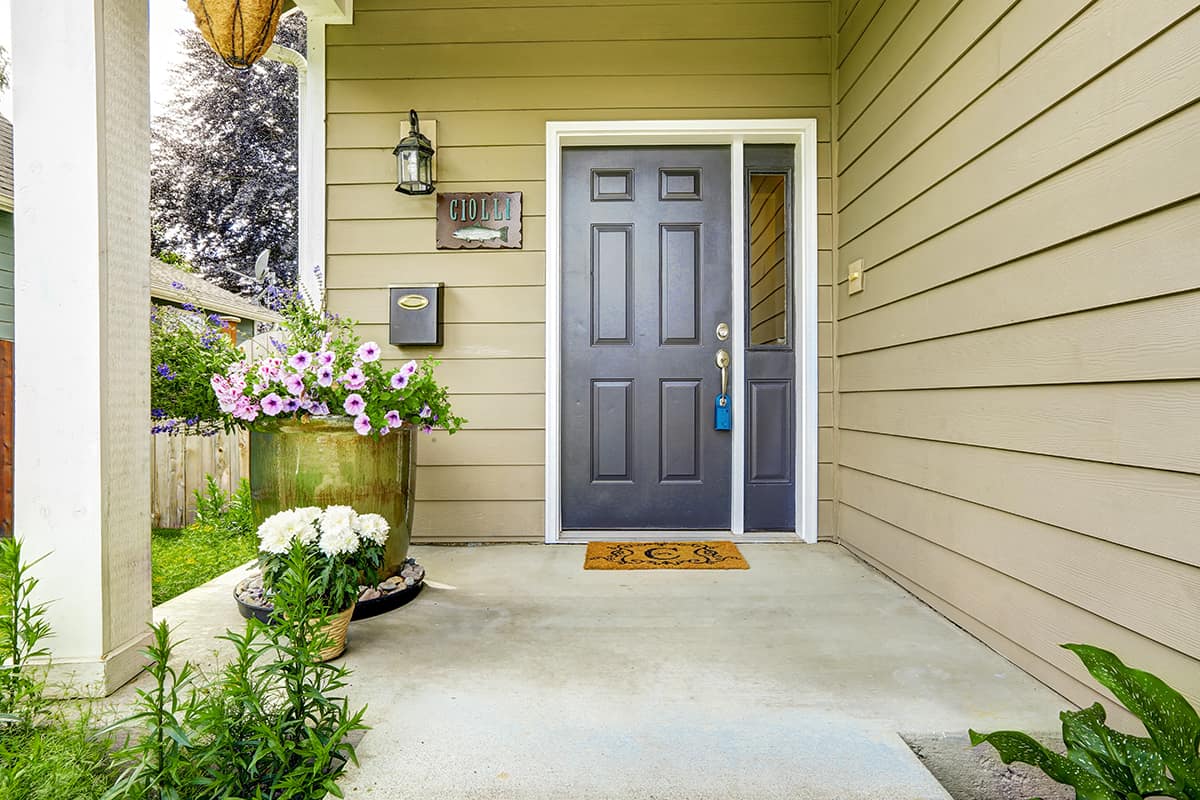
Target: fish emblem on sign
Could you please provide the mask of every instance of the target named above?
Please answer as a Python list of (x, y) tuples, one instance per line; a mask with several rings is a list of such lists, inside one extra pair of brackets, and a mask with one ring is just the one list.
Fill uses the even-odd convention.
[(495, 192), (491, 193), (440, 193), (437, 198), (437, 249), (520, 249), (522, 245), (522, 192)]

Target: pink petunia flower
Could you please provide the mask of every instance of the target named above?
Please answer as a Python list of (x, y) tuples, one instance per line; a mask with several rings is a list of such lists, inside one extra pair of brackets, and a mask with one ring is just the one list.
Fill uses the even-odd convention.
[(385, 413), (385, 420), (388, 426), (394, 428), (400, 428), (402, 421), (399, 412), (395, 410), (391, 410)]
[(352, 367), (342, 376), (342, 381), (351, 391), (356, 391), (364, 387), (366, 383), (366, 377), (362, 370), (358, 367)]
[(391, 376), (390, 384), (393, 389), (400, 390), (405, 388), (410, 377), (402, 371), (398, 371)]
[(366, 342), (359, 347), (356, 352), (356, 356), (363, 362), (372, 362), (376, 360), (380, 357), (381, 350), (378, 344), (374, 342)]
[(323, 366), (318, 369), (317, 374), (317, 381), (320, 386), (324, 387), (328, 387), (332, 385), (334, 378), (334, 374), (332, 368), (328, 366)]
[(283, 410), (288, 413), (294, 412), (300, 408), (300, 401), (292, 396), (283, 400)]
[(289, 365), (294, 369), (298, 371), (302, 371), (310, 366), (313, 359), (312, 354), (307, 351), (299, 351), (292, 355), (288, 361)]
[(388, 426), (380, 427), (379, 432), (380, 436), (386, 436), (390, 432), (390, 428)]
[(365, 403), (362, 397), (356, 393), (352, 393), (346, 397), (343, 406), (347, 414), (352, 415), (358, 415), (362, 413), (365, 408)]
[(354, 421), (354, 427), (357, 433), (361, 435), (368, 435), (373, 430), (369, 418), (364, 414), (359, 414)]
[(424, 425), (426, 426), (422, 426), (421, 431), (427, 435), (431, 435), (433, 431), (433, 427), (429, 425)]
[(428, 404), (424, 404), (419, 414), (420, 418), (426, 419), (432, 416), (433, 412), (431, 408)]
[(304, 392), (304, 384), (303, 379), (299, 374), (290, 373), (283, 377), (283, 384), (290, 395), (299, 396)]
[(328, 416), (330, 413), (327, 403), (321, 403), (313, 404), (308, 411), (314, 416)]
[(418, 368), (418, 364), (415, 360), (411, 360), (400, 368), (401, 372), (408, 376), (414, 375)]
[(315, 366), (321, 367), (332, 366), (336, 357), (332, 351), (323, 350), (323, 351), (318, 352), (314, 359)]
[(273, 392), (262, 398), (261, 404), (263, 413), (269, 416), (275, 416), (281, 412), (284, 408), (284, 403), (278, 394)]

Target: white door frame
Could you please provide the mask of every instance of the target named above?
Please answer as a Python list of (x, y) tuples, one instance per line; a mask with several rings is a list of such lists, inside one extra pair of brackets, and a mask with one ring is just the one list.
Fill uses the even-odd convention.
[[(792, 298), (796, 322), (797, 430), (796, 451), (796, 537), (805, 542), (817, 542), (817, 332), (817, 132), (815, 119), (750, 120), (590, 121), (546, 122), (546, 343), (545, 542), (554, 544), (562, 540), (561, 507), (561, 238), (562, 148), (570, 146), (729, 145), (731, 149), (732, 330), (731, 351), (739, 355), (745, 351), (745, 205), (743, 144), (795, 144), (794, 186), (795, 275)], [(757, 538), (778, 541), (778, 535), (744, 534), (745, 432), (741, 414), (735, 412), (732, 439), (731, 533), (744, 542)], [(744, 386), (744, 358), (734, 357), (731, 386)]]

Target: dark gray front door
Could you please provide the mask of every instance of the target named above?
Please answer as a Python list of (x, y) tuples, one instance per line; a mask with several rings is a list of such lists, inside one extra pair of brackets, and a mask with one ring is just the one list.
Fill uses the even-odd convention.
[(720, 389), (720, 372), (713, 361), (719, 348), (731, 345), (716, 339), (717, 324), (731, 322), (730, 157), (729, 147), (677, 147), (673, 148), (582, 148), (564, 150), (562, 199), (562, 522), (564, 529), (669, 529), (722, 530), (730, 527), (731, 433), (714, 430), (714, 400)]

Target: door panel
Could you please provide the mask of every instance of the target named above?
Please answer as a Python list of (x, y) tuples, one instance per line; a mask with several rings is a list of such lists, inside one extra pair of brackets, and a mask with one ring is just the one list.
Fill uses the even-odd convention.
[(795, 529), (795, 322), (790, 300), (793, 292), (793, 178), (794, 148), (789, 145), (747, 145), (744, 150), (746, 211), (746, 368), (744, 419), (747, 426), (744, 527), (748, 531)]
[(720, 374), (714, 363), (717, 324), (731, 320), (729, 147), (672, 148), (576, 148), (563, 152), (562, 291), (562, 514), (564, 529), (728, 529), (730, 523), (731, 433), (713, 430), (713, 402), (720, 389)]

